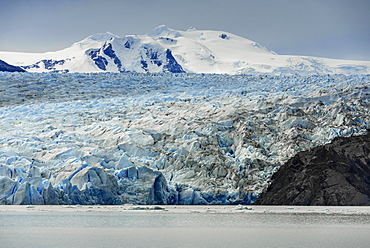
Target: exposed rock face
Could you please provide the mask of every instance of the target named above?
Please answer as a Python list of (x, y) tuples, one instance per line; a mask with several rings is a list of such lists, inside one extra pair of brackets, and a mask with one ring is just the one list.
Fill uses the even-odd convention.
[(300, 152), (279, 169), (279, 171), (273, 175), (271, 184), (265, 193), (260, 196), (255, 204), (274, 205), (370, 205), (370, 132), (366, 135), (346, 138), (341, 137), (333, 140), (332, 143), (317, 147), (309, 151)]
[(9, 64), (2, 60), (0, 60), (0, 71), (15, 72), (25, 72), (22, 68), (15, 66)]

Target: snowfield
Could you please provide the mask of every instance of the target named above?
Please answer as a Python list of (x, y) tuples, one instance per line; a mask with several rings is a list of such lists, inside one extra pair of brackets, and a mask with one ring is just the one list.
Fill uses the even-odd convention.
[(320, 76), (271, 76), (157, 73), (153, 74), (127, 73), (68, 74), (0, 73), (0, 204), (239, 204), (249, 204), (255, 201), (260, 193), (267, 188), (272, 175), (281, 165), (298, 152), (329, 142), (338, 135), (346, 137), (366, 133), (370, 122), (370, 102), (369, 76), (324, 75)]

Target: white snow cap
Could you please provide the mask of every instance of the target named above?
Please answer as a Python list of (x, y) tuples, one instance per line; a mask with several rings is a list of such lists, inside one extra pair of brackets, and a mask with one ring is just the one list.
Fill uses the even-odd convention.
[(110, 40), (113, 38), (120, 38), (119, 36), (114, 34), (110, 32), (107, 32), (103, 33), (99, 33), (92, 35), (91, 35), (80, 41), (73, 44), (72, 46), (78, 46), (82, 47), (82, 49), (96, 48), (100, 45), (104, 44), (105, 42)]
[(275, 75), (318, 74), (370, 74), (370, 61), (357, 61), (339, 60), (305, 56), (285, 55), (279, 55), (260, 44), (256, 42), (228, 32), (213, 30), (198, 30), (192, 27), (185, 31), (172, 29), (164, 25), (160, 25), (145, 35), (128, 35), (121, 38), (109, 32), (92, 35), (74, 44), (70, 47), (59, 51), (44, 53), (26, 53), (0, 52), (0, 58), (11, 65), (20, 66), (27, 71), (32, 72), (129, 72), (174, 72), (230, 74), (271, 74)]
[(196, 31), (197, 29), (194, 27), (192, 26), (188, 28), (187, 31), (188, 32), (192, 31)]
[(119, 38), (119, 36), (107, 31), (108, 32), (102, 33), (98, 33), (87, 37), (86, 39), (94, 40), (99, 41), (104, 41), (108, 40), (112, 38)]
[(164, 25), (160, 25), (148, 33), (147, 34), (148, 36), (153, 37), (158, 37), (162, 36), (166, 37), (177, 38), (182, 36), (179, 31), (169, 28), (168, 27)]

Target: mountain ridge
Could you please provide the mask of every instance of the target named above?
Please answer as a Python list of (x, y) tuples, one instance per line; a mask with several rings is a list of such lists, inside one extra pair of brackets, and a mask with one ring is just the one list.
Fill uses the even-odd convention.
[(208, 30), (198, 30), (190, 27), (187, 31), (180, 31), (162, 25), (144, 35), (128, 35), (120, 37), (110, 32), (95, 34), (73, 44), (69, 47), (59, 51), (43, 53), (28, 53), (0, 52), (0, 59), (31, 72), (147, 72), (154, 73), (163, 72), (180, 73), (184, 72), (191, 73), (244, 74), (272, 74), (276, 75), (315, 74), (370, 74), (370, 61), (362, 61), (342, 60), (303, 56), (279, 55), (256, 42), (228, 32)]

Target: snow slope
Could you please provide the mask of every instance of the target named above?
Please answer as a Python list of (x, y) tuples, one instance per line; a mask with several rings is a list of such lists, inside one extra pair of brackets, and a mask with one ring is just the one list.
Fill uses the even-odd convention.
[(284, 163), (298, 152), (327, 143), (337, 136), (347, 137), (366, 133), (370, 122), (370, 100), (369, 76), (346, 76), (342, 75), (302, 76), (201, 75), (185, 73), (159, 73), (153, 74), (131, 73), (69, 74), (0, 73), (0, 204), (7, 204), (245, 204), (252, 203), (268, 185), (273, 174)]
[(81, 41), (74, 44), (70, 47), (60, 51), (37, 54), (33, 53), (0, 52), (0, 59), (14, 65), (20, 66), (30, 72), (43, 72), (47, 71), (66, 72), (167, 72), (179, 73), (183, 72), (194, 73), (241, 74), (258, 74), (262, 73), (280, 75), (311, 74), (370, 74), (370, 61), (357, 61), (339, 60), (302, 56), (278, 55), (255, 42), (227, 32), (190, 29), (186, 31), (179, 31), (164, 26), (160, 26), (145, 35), (128, 35), (122, 38), (110, 33), (92, 35)]

